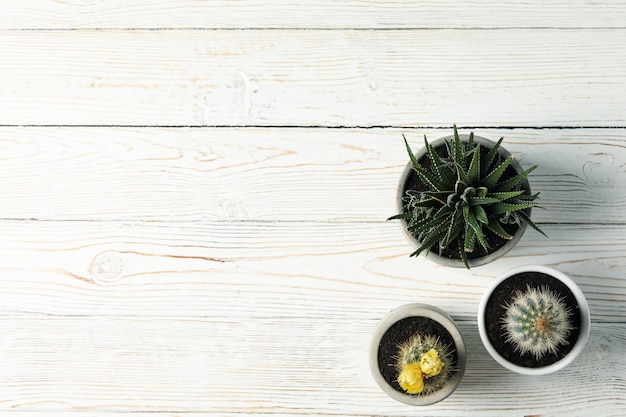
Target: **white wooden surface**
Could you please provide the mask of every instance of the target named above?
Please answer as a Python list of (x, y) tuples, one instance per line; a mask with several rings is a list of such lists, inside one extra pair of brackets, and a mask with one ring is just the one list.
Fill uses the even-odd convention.
[[(6, 0), (0, 13), (0, 413), (10, 417), (59, 416), (131, 417), (143, 412), (160, 417), (253, 415), (624, 416), (626, 412), (626, 106), (626, 4), (621, 1), (393, 1), (82, 1)], [(418, 144), (425, 133), (432, 138), (448, 134), (453, 122), (486, 137), (503, 137), (523, 165), (540, 164), (530, 177), (545, 209), (532, 213), (551, 238), (530, 231), (504, 259), (471, 271), (445, 269), (407, 256), (410, 250), (397, 225), (384, 220), (394, 213), (395, 186), (406, 160), (401, 134)], [(592, 312), (591, 338), (582, 356), (564, 371), (545, 377), (517, 376), (499, 367), (487, 354), (478, 338), (475, 314), (484, 288), (502, 271), (523, 264), (547, 264), (569, 274), (586, 293)], [(438, 305), (457, 319), (468, 344), (469, 364), (463, 383), (454, 395), (437, 405), (418, 410), (392, 401), (377, 388), (367, 366), (368, 341), (379, 319), (393, 307), (416, 301)]]

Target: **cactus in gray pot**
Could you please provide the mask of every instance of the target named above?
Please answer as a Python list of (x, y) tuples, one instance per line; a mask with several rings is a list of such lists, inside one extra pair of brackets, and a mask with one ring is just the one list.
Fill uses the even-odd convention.
[(399, 373), (397, 381), (404, 391), (409, 394), (429, 395), (445, 386), (455, 369), (452, 364), (452, 353), (450, 347), (441, 343), (439, 338), (429, 335), (423, 336), (418, 334), (399, 346), (399, 353), (396, 359), (396, 367)]
[(520, 354), (530, 353), (538, 360), (548, 353), (556, 354), (560, 346), (567, 344), (567, 338), (573, 328), (571, 321), (572, 313), (560, 295), (544, 287), (534, 289), (529, 286), (526, 291), (518, 293), (505, 307), (505, 314), (502, 320), (507, 342), (511, 343)]

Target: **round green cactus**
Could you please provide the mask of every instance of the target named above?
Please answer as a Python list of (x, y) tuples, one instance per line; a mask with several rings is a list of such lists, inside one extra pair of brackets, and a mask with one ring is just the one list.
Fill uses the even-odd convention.
[(540, 360), (545, 354), (550, 353), (556, 354), (560, 346), (567, 344), (567, 338), (573, 328), (571, 321), (572, 312), (567, 306), (560, 295), (546, 288), (533, 288), (529, 286), (525, 292), (521, 292), (514, 297), (511, 302), (505, 305), (505, 314), (502, 320), (507, 342), (511, 343), (520, 354), (530, 353)]
[(396, 367), (399, 373), (398, 382), (407, 393), (412, 394), (428, 395), (442, 388), (449, 380), (454, 370), (452, 363), (452, 353), (450, 347), (441, 343), (438, 337), (416, 335), (399, 346), (399, 353), (396, 359)]

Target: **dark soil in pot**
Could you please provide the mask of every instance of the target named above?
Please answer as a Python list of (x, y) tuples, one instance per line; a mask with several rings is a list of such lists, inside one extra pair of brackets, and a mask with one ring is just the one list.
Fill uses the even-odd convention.
[(395, 363), (395, 359), (398, 355), (398, 349), (401, 344), (407, 341), (413, 336), (418, 334), (438, 336), (441, 343), (450, 346), (451, 350), (452, 368), (458, 368), (458, 360), (456, 346), (452, 337), (448, 331), (438, 322), (429, 318), (425, 317), (414, 316), (405, 318), (392, 325), (383, 336), (380, 342), (378, 350), (378, 365), (381, 373), (390, 386), (399, 392), (404, 393), (397, 381), (399, 371), (396, 367)]
[[(478, 244), (473, 252), (467, 254), (467, 259), (478, 259), (496, 251), (504, 246), (508, 241), (496, 235), (485, 228), (485, 239), (491, 249), (487, 252)], [(429, 189), (414, 171), (411, 171), (403, 186), (404, 192), (408, 190), (414, 190), (423, 191)], [(437, 243), (431, 249), (432, 252), (446, 258), (460, 260), (457, 244), (441, 249)], [(520, 227), (516, 224), (502, 224), (503, 229), (513, 237)], [(502, 176), (502, 181), (512, 178), (518, 173), (510, 164)], [(425, 155), (419, 159), (420, 165), (428, 170), (432, 167), (431, 162)], [(446, 148), (446, 143), (435, 147), (435, 151), (439, 156), (444, 157), (447, 155)], [(489, 149), (484, 146), (480, 147), (482, 158), (488, 153)], [(530, 189), (527, 181), (523, 181), (522, 186), (528, 191), (524, 194), (530, 194)], [(405, 229), (407, 225), (407, 220), (401, 220)], [(525, 211), (530, 217), (530, 208)]]
[[(505, 280), (496, 287), (488, 300), (485, 311), (485, 326), (490, 342), (502, 357), (514, 364), (529, 368), (537, 368), (547, 366), (557, 362), (565, 357), (573, 348), (579, 336), (581, 323), (580, 309), (575, 297), (567, 285), (550, 275), (540, 272), (523, 272), (512, 276)], [(532, 288), (547, 288), (560, 295), (572, 312), (571, 319), (573, 327), (568, 336), (566, 344), (560, 346), (556, 354), (549, 352), (538, 360), (530, 353), (520, 354), (511, 343), (506, 341), (507, 338), (502, 323), (502, 318), (505, 313), (505, 307), (518, 292), (527, 290), (528, 286)]]
[[(496, 251), (504, 246), (508, 241), (497, 236), (486, 228), (483, 230), (485, 237), (485, 239), (491, 249), (489, 252), (485, 251), (481, 246), (477, 244), (473, 252), (467, 254), (467, 259), (478, 259)], [(445, 248), (441, 249), (437, 242), (431, 249), (431, 252), (435, 253), (443, 257), (451, 259), (460, 260), (458, 249), (456, 243)], [(418, 190), (425, 190), (426, 188), (415, 172), (412, 172), (407, 181), (405, 190), (413, 189)], [(515, 234), (519, 228), (519, 226), (515, 224), (501, 224), (504, 230), (511, 235)], [(404, 227), (408, 226), (406, 220), (400, 220), (404, 223)]]

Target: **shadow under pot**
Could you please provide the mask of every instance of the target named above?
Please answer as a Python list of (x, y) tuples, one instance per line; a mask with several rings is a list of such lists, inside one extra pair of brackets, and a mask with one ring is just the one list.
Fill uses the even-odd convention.
[[(498, 220), (498, 224), (511, 238), (504, 238), (499, 236), (486, 227), (482, 227), (488, 250), (484, 249), (481, 244), (477, 243), (472, 251), (464, 250), (463, 243), (453, 242), (445, 247), (440, 247), (439, 242), (435, 243), (430, 250), (422, 252), (430, 260), (442, 265), (452, 267), (476, 267), (490, 263), (501, 257), (511, 250), (518, 243), (526, 229), (527, 221), (519, 221), (519, 216), (524, 216), (530, 219), (531, 207), (519, 210), (523, 213), (511, 216), (514, 221), (506, 222)], [(424, 182), (415, 171), (411, 160), (405, 168), (401, 176), (396, 193), (396, 207), (398, 213), (406, 212), (406, 205), (411, 198), (410, 193), (417, 194), (433, 189)], [(434, 140), (430, 144), (437, 155), (443, 159), (450, 158), (451, 149), (454, 139), (454, 134)], [(400, 225), (407, 239), (416, 250), (424, 243), (409, 229), (409, 220), (400, 218)], [(498, 182), (502, 182), (524, 172), (523, 167), (516, 160), (512, 159)], [(483, 137), (472, 135), (474, 146), (480, 145), (480, 157), (484, 159), (496, 143)], [(426, 170), (432, 170), (432, 163), (427, 154), (426, 145), (414, 153), (416, 161)], [(524, 177), (516, 188), (524, 191), (523, 195), (532, 196), (528, 178)], [(507, 160), (512, 154), (498, 144), (497, 153), (500, 162)], [(469, 142), (470, 135), (458, 134), (460, 141), (465, 147)], [(465, 252), (467, 257), (467, 265), (463, 262), (460, 251)]]
[(478, 326), (481, 339), (487, 351), (499, 364), (512, 371), (528, 375), (541, 375), (555, 372), (569, 365), (582, 351), (588, 338), (590, 326), (590, 315), (586, 298), (574, 281), (559, 271), (543, 266), (528, 266), (511, 270), (497, 278), (484, 294), (479, 305), (478, 318)]
[(406, 404), (420, 406), (430, 405), (443, 400), (454, 392), (462, 380), (466, 364), (466, 353), (464, 341), (452, 318), (438, 308), (424, 304), (408, 304), (391, 311), (381, 321), (375, 330), (371, 341), (369, 357), (371, 371), (375, 380), (382, 390), (393, 399)]

